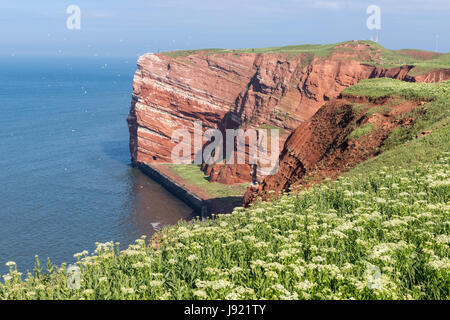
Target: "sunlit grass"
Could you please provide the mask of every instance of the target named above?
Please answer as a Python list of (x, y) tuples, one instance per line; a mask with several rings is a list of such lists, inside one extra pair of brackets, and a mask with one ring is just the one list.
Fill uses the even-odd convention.
[(273, 203), (258, 203), (250, 209), (236, 209), (232, 215), (222, 215), (207, 221), (181, 222), (176, 226), (165, 228), (158, 236), (158, 240), (147, 246), (143, 238), (121, 253), (113, 243), (98, 244), (96, 252), (91, 255), (85, 252), (76, 255), (81, 272), (81, 288), (73, 290), (68, 288), (66, 266), (51, 266), (49, 272), (41, 272), (38, 268), (23, 281), (11, 262), (10, 273), (4, 276), (5, 283), (0, 286), (0, 298), (7, 299), (449, 299), (450, 252), (449, 243), (450, 184), (449, 179), (450, 153), (443, 153), (430, 164), (402, 170), (386, 167), (373, 173), (339, 180), (296, 195), (283, 195)]
[[(374, 163), (383, 163), (384, 159), (391, 164), (405, 165), (416, 164), (427, 160), (427, 157), (433, 157), (444, 151), (448, 150), (450, 115), (450, 81), (433, 84), (404, 82), (397, 80), (383, 78), (363, 80), (355, 86), (345, 89), (344, 93), (348, 95), (363, 96), (374, 98), (386, 97), (417, 101), (422, 101), (423, 105), (415, 108), (411, 112), (401, 117), (412, 117), (414, 122), (414, 126), (398, 126), (383, 143), (382, 149), (383, 153), (378, 157), (360, 165), (360, 168), (372, 166), (370, 170), (377, 170), (372, 167)], [(401, 100), (394, 100), (386, 104), (368, 110), (367, 116), (377, 113), (389, 113), (391, 107), (390, 103), (396, 103)], [(432, 132), (432, 137), (420, 137), (424, 131)], [(398, 149), (391, 149), (405, 145)]]
[(387, 96), (398, 97), (402, 97), (409, 100), (435, 100), (444, 97), (448, 97), (450, 93), (450, 80), (432, 84), (407, 82), (388, 78), (380, 78), (376, 79), (363, 79), (356, 85), (345, 89), (342, 93), (346, 94), (360, 96), (365, 96), (373, 98), (378, 98)]
[(230, 185), (214, 182), (209, 182), (209, 178), (200, 169), (200, 165), (190, 164), (165, 164), (167, 168), (177, 175), (187, 184), (201, 188), (207, 194), (212, 197), (219, 197), (242, 196), (247, 188), (249, 183)]
[(375, 128), (374, 124), (368, 123), (356, 128), (349, 134), (348, 139), (350, 140), (354, 140), (358, 139), (363, 136), (372, 132)]
[[(372, 51), (372, 56), (370, 60), (361, 62), (379, 67), (388, 68), (393, 68), (405, 65), (411, 65), (416, 67), (410, 73), (411, 76), (416, 76), (440, 68), (450, 68), (450, 53), (440, 54), (435, 53), (431, 58), (426, 60), (407, 55), (401, 52), (387, 49), (372, 41), (364, 40), (357, 41), (359, 42), (348, 41), (332, 44), (327, 44), (323, 45), (319, 44), (292, 45), (276, 47), (235, 49), (228, 49), (214, 48), (195, 50), (178, 50), (161, 53), (172, 58), (186, 57), (193, 54), (202, 54), (206, 55), (231, 53), (237, 55), (248, 53), (286, 54), (290, 57), (300, 54), (304, 54), (307, 58), (305, 62), (307, 64), (311, 62), (314, 57), (323, 58), (329, 57), (332, 53), (337, 51), (342, 52), (346, 51), (351, 52), (351, 48), (343, 48), (342, 45), (352, 46), (358, 44), (365, 44), (369, 46)], [(419, 52), (421, 50), (412, 50)]]

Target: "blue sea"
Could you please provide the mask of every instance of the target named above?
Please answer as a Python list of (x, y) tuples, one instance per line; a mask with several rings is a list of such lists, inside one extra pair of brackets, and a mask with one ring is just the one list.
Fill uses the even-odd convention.
[(130, 107), (133, 75), (136, 69), (136, 58), (56, 58), (2, 57), (0, 64), (0, 275), (9, 271), (5, 265), (6, 261), (16, 261), (19, 271), (24, 272), (33, 268), (36, 254), (43, 263), (49, 257), (52, 263), (74, 262), (73, 254), (84, 250), (93, 251), (96, 242), (116, 241), (125, 247), (142, 235), (151, 235), (162, 226), (175, 223), (192, 215), (192, 210), (138, 170), (131, 167), (126, 119)]

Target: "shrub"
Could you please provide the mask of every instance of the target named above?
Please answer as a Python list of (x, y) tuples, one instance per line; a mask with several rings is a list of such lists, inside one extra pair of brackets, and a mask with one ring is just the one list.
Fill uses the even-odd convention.
[(375, 128), (374, 124), (368, 123), (358, 127), (351, 132), (348, 137), (349, 140), (354, 140), (358, 139), (363, 136), (368, 134), (374, 130)]

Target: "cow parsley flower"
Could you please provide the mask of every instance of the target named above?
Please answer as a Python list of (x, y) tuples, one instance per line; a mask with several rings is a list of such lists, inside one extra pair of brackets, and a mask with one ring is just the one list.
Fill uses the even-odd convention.
[(16, 262), (12, 261), (8, 261), (5, 265), (8, 267), (12, 267), (16, 266)]

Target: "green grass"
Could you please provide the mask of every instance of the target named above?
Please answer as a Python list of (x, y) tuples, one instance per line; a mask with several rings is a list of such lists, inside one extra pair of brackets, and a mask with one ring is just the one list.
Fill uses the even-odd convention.
[(388, 150), (386, 150), (376, 157), (368, 160), (358, 165), (354, 169), (343, 175), (348, 176), (353, 176), (364, 175), (368, 172), (375, 172), (385, 166), (403, 169), (418, 166), (424, 163), (436, 160), (442, 152), (450, 152), (450, 126), (447, 126), (435, 131), (430, 135), (422, 137), (409, 141), (404, 144), (395, 146)]
[(168, 52), (164, 52), (161, 54), (175, 58), (180, 57), (185, 57), (194, 54), (199, 53), (203, 53), (207, 55), (213, 54), (217, 54), (232, 53), (237, 55), (245, 53), (265, 53), (276, 54), (278, 53), (287, 54), (291, 56), (303, 53), (313, 54), (312, 58), (314, 56), (321, 57), (325, 57), (329, 55), (335, 47), (340, 44), (316, 45), (294, 45), (277, 47), (257, 48), (235, 49), (222, 49), (216, 48), (210, 49), (188, 50), (177, 50)]
[(185, 222), (163, 229), (159, 234), (158, 241), (147, 247), (143, 238), (122, 252), (113, 243), (99, 244), (95, 253), (83, 252), (75, 255), (81, 274), (81, 288), (68, 289), (66, 265), (50, 267), (49, 271), (42, 273), (40, 265), (22, 281), (13, 262), (9, 263), (10, 273), (4, 276), (5, 283), (0, 285), (0, 299), (324, 299), (450, 299), (449, 219), (450, 184), (448, 174), (450, 167), (450, 153), (442, 153), (432, 161), (403, 170), (387, 167), (360, 177), (349, 177), (311, 189), (298, 195), (283, 195), (273, 203), (258, 203), (250, 209), (236, 209), (233, 214), (218, 216), (213, 220)]
[[(358, 166), (361, 167), (365, 166), (372, 162), (383, 161), (377, 159), (384, 159), (389, 156), (398, 158), (395, 161), (399, 164), (422, 161), (427, 153), (431, 155), (436, 154), (444, 150), (448, 150), (448, 127), (450, 124), (450, 81), (434, 84), (404, 82), (396, 80), (382, 78), (384, 79), (375, 79), (363, 80), (358, 84), (344, 90), (345, 94), (360, 96), (367, 96), (373, 98), (388, 97), (399, 97), (404, 99), (428, 102), (421, 107), (416, 108), (406, 116), (414, 118), (414, 125), (411, 127), (399, 127), (393, 131), (390, 135), (384, 142), (382, 149), (383, 153), (378, 157)], [(374, 112), (387, 112), (390, 105), (384, 105), (367, 111), (369, 116)], [(415, 138), (420, 136), (423, 131), (433, 131), (431, 137), (423, 137), (417, 140)], [(402, 148), (393, 150), (396, 147), (404, 145), (405, 143), (409, 143)], [(393, 161), (388, 161), (391, 165)], [(390, 150), (391, 152), (385, 153)]]
[(354, 103), (353, 105), (352, 103), (352, 110), (357, 113), (362, 111), (363, 110), (367, 108), (367, 106), (363, 104)]
[[(314, 57), (325, 58), (335, 51), (351, 51), (351, 48), (337, 48), (343, 44), (350, 45), (356, 45), (356, 43), (352, 41), (343, 42), (332, 44), (324, 44), (326, 45), (316, 44), (292, 45), (275, 47), (255, 48), (231, 49), (222, 49), (216, 48), (210, 49), (188, 50), (178, 50), (161, 53), (175, 58), (180, 57), (184, 57), (198, 53), (202, 53), (207, 55), (214, 54), (232, 53), (237, 55), (246, 53), (285, 54), (291, 57), (300, 54), (307, 54), (310, 63)], [(357, 41), (360, 43), (374, 44), (373, 42), (363, 41)]]
[(379, 60), (372, 59), (372, 60), (366, 62), (367, 64), (374, 65), (379, 67), (390, 68), (398, 67), (402, 65), (413, 65), (417, 67), (409, 74), (415, 76), (428, 72), (434, 69), (443, 68), (450, 68), (450, 53), (441, 54), (435, 55), (433, 59), (427, 60), (419, 59), (403, 54), (400, 52), (387, 49), (383, 47), (377, 43), (370, 41), (361, 41), (359, 42), (368, 44), (372, 47), (373, 53), (373, 58), (375, 57), (375, 53), (378, 51), (380, 54)]
[(187, 50), (177, 50), (165, 52), (160, 53), (162, 54), (173, 58), (186, 57), (190, 55), (201, 53), (208, 54), (220, 53), (224, 53), (229, 52), (229, 50), (217, 48), (207, 48), (207, 49)]
[(344, 89), (343, 93), (345, 94), (357, 96), (366, 96), (372, 98), (377, 98), (389, 96), (392, 97), (401, 97), (410, 100), (435, 100), (444, 96), (448, 97), (450, 92), (450, 80), (444, 81), (440, 83), (436, 83), (430, 84), (424, 83), (406, 82), (398, 80), (386, 78), (379, 78), (377, 79), (362, 79), (357, 85)]
[(276, 47), (261, 48), (245, 49), (237, 49), (236, 52), (247, 53), (269, 53), (273, 54), (280, 53), (284, 53), (293, 56), (302, 53), (313, 54), (313, 56), (321, 57), (325, 57), (329, 56), (332, 51), (335, 47), (340, 44), (316, 45), (306, 45), (295, 45)]
[(235, 196), (242, 196), (247, 188), (248, 187), (248, 183), (233, 185), (227, 185), (220, 183), (213, 182), (209, 182), (208, 177), (201, 171), (199, 166), (194, 164), (165, 164), (171, 171), (179, 176), (186, 183), (200, 188), (211, 197), (217, 198), (221, 198)]
[(370, 109), (366, 112), (366, 115), (370, 117), (371, 116), (375, 114), (380, 114), (387, 115), (390, 113), (391, 109), (389, 106), (383, 105), (382, 106), (378, 106)]
[(356, 128), (349, 134), (348, 139), (350, 140), (354, 140), (358, 139), (363, 136), (372, 132), (375, 128), (374, 124), (368, 123)]
[[(304, 61), (305, 65), (309, 64), (315, 57), (324, 58), (328, 57), (332, 53), (338, 51), (343, 52), (347, 51), (350, 52), (352, 48), (342, 48), (341, 45), (357, 45), (353, 40), (339, 43), (322, 45), (318, 44), (314, 45), (309, 44), (301, 45), (293, 45), (276, 47), (258, 48), (234, 49), (223, 49), (217, 48), (193, 50), (179, 50), (167, 52), (161, 54), (175, 58), (182, 57), (186, 57), (193, 54), (201, 53), (206, 55), (231, 53), (235, 55), (246, 53), (286, 54), (290, 57), (300, 54), (306, 54), (307, 59)], [(373, 65), (378, 67), (391, 68), (398, 67), (404, 65), (412, 65), (416, 67), (409, 74), (415, 76), (425, 73), (438, 68), (450, 68), (450, 53), (432, 55), (432, 59), (426, 60), (409, 56), (401, 52), (387, 49), (372, 41), (362, 40), (357, 43), (369, 45), (373, 55), (369, 61), (362, 61), (366, 64)], [(379, 53), (379, 58), (376, 59), (377, 53)], [(420, 52), (418, 49), (414, 51)]]

